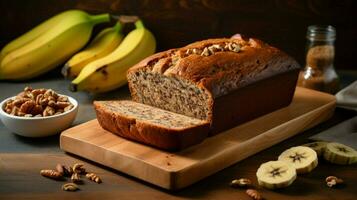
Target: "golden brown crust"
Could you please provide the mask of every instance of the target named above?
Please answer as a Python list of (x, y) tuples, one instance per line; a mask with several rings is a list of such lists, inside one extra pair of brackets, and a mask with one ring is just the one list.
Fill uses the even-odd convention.
[(172, 49), (165, 51), (154, 54), (146, 58), (135, 65), (128, 70), (128, 73), (133, 73), (137, 70), (144, 68), (155, 63), (160, 59), (168, 57), (174, 52), (177, 50), (175, 49)]
[(94, 102), (95, 109), (99, 123), (103, 128), (122, 137), (142, 143), (150, 145), (158, 148), (172, 151), (179, 150), (192, 145), (199, 143), (204, 140), (207, 136), (209, 131), (209, 127), (208, 123), (205, 123), (180, 130), (162, 127), (142, 121), (126, 116), (122, 115), (119, 113), (113, 112), (105, 107), (102, 103), (98, 102)]
[(213, 135), (253, 119), (283, 107), (288, 106), (291, 102), (293, 97), (298, 76), (300, 70), (294, 70), (274, 76), (239, 89), (232, 92), (224, 96), (215, 99), (214, 102), (212, 123), (210, 135)]
[[(163, 74), (167, 76), (172, 76), (188, 80), (203, 88), (207, 89), (212, 95), (215, 98), (225, 95), (232, 91), (266, 78), (299, 68), (299, 64), (289, 56), (276, 48), (272, 47), (257, 39), (248, 39), (236, 38), (234, 39), (224, 38), (218, 39), (210, 39), (197, 42), (178, 49), (173, 49), (150, 56), (130, 69), (127, 73), (134, 73), (138, 70), (144, 70)], [(211, 47), (212, 45), (216, 45), (218, 49), (213, 53), (204, 54), (205, 48)], [(239, 50), (228, 50), (224, 47), (228, 44), (234, 44), (239, 46)], [(129, 81), (129, 86), (131, 89), (131, 84)], [(135, 97), (135, 93), (131, 96)]]

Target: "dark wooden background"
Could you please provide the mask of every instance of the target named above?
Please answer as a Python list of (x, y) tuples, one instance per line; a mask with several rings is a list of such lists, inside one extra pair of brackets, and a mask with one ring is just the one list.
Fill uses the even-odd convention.
[(336, 55), (335, 66), (339, 69), (356, 69), (355, 58), (357, 54), (357, 1), (353, 0), (225, 0), (33, 0), (29, 1), (19, 0), (0, 0), (1, 21), (0, 26), (0, 43), (1, 47), (7, 42), (49, 17), (62, 11), (73, 8), (78, 8), (94, 13), (109, 12), (113, 14), (128, 14), (139, 15), (157, 38), (159, 50), (182, 46), (193, 41), (214, 37), (228, 37), (235, 33), (241, 33), (251, 37), (256, 37), (280, 48), (297, 58), (300, 63), (304, 65), (305, 43), (306, 29), (308, 25), (317, 24), (329, 24), (337, 27)]

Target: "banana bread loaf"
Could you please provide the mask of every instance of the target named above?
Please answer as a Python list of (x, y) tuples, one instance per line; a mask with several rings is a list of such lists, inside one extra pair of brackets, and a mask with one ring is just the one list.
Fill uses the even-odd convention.
[(246, 39), (242, 38), (224, 39), (211, 39), (193, 43), (185, 47), (166, 51), (150, 56), (128, 70), (127, 78), (132, 97), (134, 101), (149, 105), (210, 122), (211, 134), (217, 133), (235, 126), (241, 123), (283, 107), (289, 105), (293, 97), (299, 70), (299, 65), (295, 60), (283, 52), (256, 39)]
[(209, 122), (163, 110), (131, 101), (95, 101), (94, 105), (99, 123), (105, 129), (120, 136), (166, 150), (179, 150), (202, 141), (206, 138), (209, 131)]

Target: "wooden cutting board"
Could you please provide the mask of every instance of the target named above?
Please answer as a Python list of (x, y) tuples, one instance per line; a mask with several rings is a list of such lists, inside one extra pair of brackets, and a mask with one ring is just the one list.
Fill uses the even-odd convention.
[(115, 135), (101, 128), (96, 119), (66, 130), (62, 133), (60, 139), (60, 145), (63, 150), (80, 156), (120, 171), (166, 189), (173, 190), (183, 188), (258, 152), (267, 148), (318, 124), (332, 116), (335, 107), (336, 101), (334, 96), (324, 93), (297, 87), (292, 104), (287, 107), (268, 114), (207, 139), (202, 143), (176, 153), (165, 152), (145, 145), (130, 141)]

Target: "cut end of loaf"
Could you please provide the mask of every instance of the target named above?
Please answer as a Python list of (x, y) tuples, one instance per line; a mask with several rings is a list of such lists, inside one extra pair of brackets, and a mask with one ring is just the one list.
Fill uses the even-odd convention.
[(173, 112), (207, 121), (211, 116), (211, 96), (205, 89), (199, 87), (195, 84), (189, 82), (189, 81), (175, 77), (168, 76), (158, 73), (141, 70), (138, 70), (134, 73), (129, 73), (128, 76), (131, 91), (134, 101), (160, 108)]

